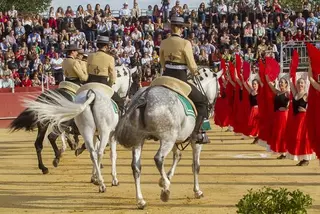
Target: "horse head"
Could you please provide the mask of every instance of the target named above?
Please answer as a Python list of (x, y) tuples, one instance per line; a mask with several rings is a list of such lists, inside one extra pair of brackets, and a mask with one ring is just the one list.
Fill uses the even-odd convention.
[(114, 91), (118, 93), (120, 97), (124, 97), (127, 95), (128, 91), (129, 90), (132, 83), (132, 75), (137, 71), (137, 67), (131, 68), (131, 69), (126, 66), (123, 64), (119, 66), (116, 66), (115, 69), (117, 74), (117, 78), (115, 83), (112, 87)]
[(220, 84), (219, 86), (218, 80), (222, 75), (223, 74), (223, 70), (222, 70), (218, 72), (214, 72), (211, 68), (207, 67), (202, 67), (198, 69), (199, 74), (198, 78), (200, 81), (202, 89), (197, 84), (197, 88), (201, 91), (204, 92), (207, 97), (208, 100), (211, 106), (212, 105), (214, 104), (217, 97), (220, 89)]

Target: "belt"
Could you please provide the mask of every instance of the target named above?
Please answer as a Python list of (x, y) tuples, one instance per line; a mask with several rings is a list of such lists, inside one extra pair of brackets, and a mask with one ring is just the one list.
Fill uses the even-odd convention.
[(189, 69), (188, 68), (186, 65), (178, 65), (166, 64), (165, 67), (169, 69), (185, 70)]
[(65, 80), (69, 80), (74, 81), (75, 80), (79, 80), (79, 78), (73, 77), (66, 77)]

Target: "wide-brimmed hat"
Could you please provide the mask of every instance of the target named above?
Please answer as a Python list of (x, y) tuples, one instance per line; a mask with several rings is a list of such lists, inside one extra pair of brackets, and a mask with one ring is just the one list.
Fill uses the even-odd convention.
[(172, 16), (174, 17), (171, 17), (170, 21), (170, 25), (180, 26), (182, 27), (191, 25), (188, 23), (186, 23), (183, 17), (176, 16)]
[(109, 37), (105, 36), (98, 36), (96, 42), (97, 44), (101, 43), (99, 44), (109, 44), (110, 40)]
[(68, 51), (78, 51), (83, 50), (77, 46), (78, 45), (72, 44), (70, 45), (69, 45), (63, 50)]
[(128, 7), (128, 3), (126, 2), (124, 3), (123, 4), (123, 5), (127, 5)]

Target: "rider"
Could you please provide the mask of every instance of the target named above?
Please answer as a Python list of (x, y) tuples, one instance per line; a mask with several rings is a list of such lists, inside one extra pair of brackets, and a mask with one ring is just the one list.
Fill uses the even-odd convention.
[(202, 133), (201, 128), (203, 122), (205, 118), (208, 118), (208, 106), (206, 98), (195, 86), (187, 82), (187, 70), (188, 68), (193, 75), (198, 75), (197, 69), (197, 65), (194, 59), (191, 43), (187, 40), (181, 38), (184, 28), (187, 25), (182, 17), (173, 16), (170, 21), (171, 27), (171, 36), (161, 42), (160, 49), (160, 62), (163, 69), (164, 69), (163, 76), (170, 76), (178, 79), (183, 81), (187, 83), (191, 86), (192, 90), (188, 97), (193, 101), (197, 110), (198, 114), (196, 121), (195, 127), (191, 137), (198, 143), (203, 144), (210, 143), (209, 139), (205, 133)]
[[(96, 82), (100, 83), (105, 84), (111, 87), (115, 82), (117, 75), (116, 77), (115, 66), (115, 60), (112, 56), (108, 54), (109, 41), (109, 37), (103, 36), (98, 36), (97, 41), (97, 46), (99, 50), (95, 53), (89, 55), (87, 60), (89, 77), (88, 78), (88, 83), (92, 82)], [(112, 98), (117, 104), (121, 113), (122, 113), (124, 106), (124, 102), (116, 92), (115, 91), (112, 97)]]
[(70, 45), (65, 49), (67, 52), (67, 58), (65, 59), (64, 60), (62, 64), (62, 68), (64, 72), (65, 77), (65, 81), (69, 81), (79, 85), (83, 82), (86, 82), (88, 78), (88, 75), (85, 69), (82, 67), (77, 58), (78, 52), (80, 49), (75, 45)]
[(77, 58), (81, 66), (86, 73), (88, 73), (87, 70), (87, 56), (88, 58), (87, 52), (86, 54), (84, 50), (80, 50), (79, 52), (78, 50), (78, 54)]

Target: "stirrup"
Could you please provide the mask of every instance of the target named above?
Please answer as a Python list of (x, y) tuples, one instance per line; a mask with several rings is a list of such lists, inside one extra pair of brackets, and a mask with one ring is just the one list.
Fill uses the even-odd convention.
[(197, 136), (197, 139), (195, 139), (195, 143), (198, 144), (208, 144), (210, 143), (210, 139), (209, 138), (205, 132), (201, 132), (203, 133), (199, 133), (195, 136)]

